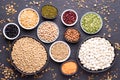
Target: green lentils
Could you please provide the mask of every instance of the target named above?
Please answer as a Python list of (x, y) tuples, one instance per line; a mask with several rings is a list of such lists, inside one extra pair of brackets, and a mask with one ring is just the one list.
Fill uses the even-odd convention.
[(101, 29), (102, 25), (102, 20), (100, 16), (96, 13), (92, 12), (88, 12), (90, 13), (87, 13), (82, 17), (81, 22), (81, 26), (84, 31), (89, 34), (95, 34), (96, 33)]
[(56, 18), (56, 17), (58, 13), (57, 7), (56, 9), (54, 6), (50, 5), (46, 5), (42, 7), (42, 16), (47, 19), (52, 19)]

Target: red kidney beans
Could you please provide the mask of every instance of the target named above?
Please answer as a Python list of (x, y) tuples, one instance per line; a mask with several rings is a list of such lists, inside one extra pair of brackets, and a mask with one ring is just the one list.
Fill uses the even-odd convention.
[(63, 16), (63, 21), (67, 24), (73, 24), (76, 20), (76, 14), (72, 11), (68, 11), (64, 13)]

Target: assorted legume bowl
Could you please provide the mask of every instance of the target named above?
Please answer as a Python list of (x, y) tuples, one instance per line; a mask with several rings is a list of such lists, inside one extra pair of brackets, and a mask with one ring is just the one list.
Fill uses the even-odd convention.
[[(81, 35), (80, 31), (76, 28), (73, 26), (80, 20), (80, 23), (79, 23), (81, 27), (84, 32), (91, 35), (96, 34), (102, 29), (103, 24), (102, 17), (98, 14), (95, 12), (88, 12), (83, 15), (81, 19), (79, 19), (78, 15), (76, 11), (72, 9), (67, 9), (61, 13), (61, 22), (66, 26), (68, 26), (65, 31), (63, 36), (66, 41), (67, 42), (61, 41), (59, 41), (58, 38), (60, 33), (59, 26), (53, 21), (48, 21), (52, 19), (57, 19), (58, 11), (56, 7), (51, 5), (44, 5), (42, 8), (41, 13), (43, 18), (47, 19), (47, 21), (45, 21), (39, 24), (40, 20), (39, 13), (35, 10), (31, 8), (26, 8), (22, 10), (21, 11), (18, 16), (18, 21), (21, 27), (26, 30), (32, 30), (37, 27), (37, 34), (36, 34), (39, 40), (36, 39), (30, 36), (26, 36), (18, 37), (20, 33), (20, 29), (18, 25), (14, 23), (10, 23), (6, 24), (3, 30), (4, 35), (7, 39), (12, 40), (16, 39), (13, 43), (13, 45), (11, 51), (11, 60), (14, 67), (20, 72), (26, 75), (32, 75), (36, 73), (41, 72), (46, 66), (48, 62), (49, 64), (49, 56), (50, 56), (52, 60), (59, 64), (60, 63), (62, 63), (61, 68), (61, 73), (68, 76), (74, 75), (77, 71), (79, 67), (78, 67), (77, 63), (79, 64), (81, 68), (88, 72), (93, 73), (97, 73), (105, 71), (109, 69), (114, 64), (115, 60), (115, 52), (114, 48), (110, 42), (106, 39), (100, 36), (93, 36), (88, 38), (84, 40), (78, 48), (78, 53), (76, 53), (76, 61), (72, 60), (68, 60), (71, 54), (71, 49), (69, 45), (69, 43), (75, 44), (76, 46), (77, 42), (81, 41)], [(52, 43), (50, 47), (48, 52), (45, 47), (44, 43), (48, 44)], [(48, 57), (48, 53), (49, 51), (49, 55)]]

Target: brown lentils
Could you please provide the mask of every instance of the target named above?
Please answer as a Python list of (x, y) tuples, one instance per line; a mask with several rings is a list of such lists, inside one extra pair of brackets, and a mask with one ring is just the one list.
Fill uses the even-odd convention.
[(64, 36), (67, 41), (73, 43), (78, 42), (80, 37), (80, 34), (78, 30), (74, 28), (70, 28), (66, 29)]

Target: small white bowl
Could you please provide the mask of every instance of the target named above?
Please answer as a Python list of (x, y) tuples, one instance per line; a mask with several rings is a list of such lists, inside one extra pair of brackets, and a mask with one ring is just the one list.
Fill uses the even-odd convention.
[[(5, 25), (3, 29), (3, 35), (4, 35), (6, 39), (11, 40), (13, 40), (17, 38), (20, 34), (20, 29), (18, 25), (14, 23), (9, 23)], [(12, 38), (8, 37), (5, 32), (5, 28), (6, 29), (8, 25), (15, 25), (18, 29), (18, 33), (16, 37)]]
[[(56, 62), (60, 63), (65, 61), (69, 58), (71, 54), (71, 50), (70, 47), (66, 42), (62, 41), (57, 41), (55, 42), (51, 45), (49, 50), (49, 54), (52, 60), (54, 60)], [(61, 60), (57, 60), (53, 57), (51, 53), (51, 49), (53, 46), (54, 45), (57, 43), (58, 43), (61, 42), (63, 43), (68, 47), (69, 51), (68, 55), (65, 59)]]
[[(21, 10), (18, 16), (18, 22), (22, 28), (27, 30), (31, 30), (37, 27), (38, 24), (40, 19), (38, 12), (34, 9), (30, 8), (26, 8), (22, 10)], [(26, 10), (30, 10), (34, 11), (37, 15), (38, 16), (38, 20), (36, 24), (36, 25), (31, 28), (27, 28), (22, 25), (20, 21), (20, 15), (21, 15), (23, 11), (25, 11)]]
[[(84, 32), (88, 34), (95, 34), (99, 32), (102, 28), (103, 24), (103, 21), (101, 16), (95, 12), (88, 12), (84, 14), (81, 19), (80, 22), (81, 27)], [(85, 15), (90, 14), (91, 13), (95, 14), (100, 18), (101, 24), (100, 28), (98, 29), (99, 30), (94, 33), (90, 33), (84, 30), (82, 24), (82, 20)]]
[[(76, 24), (78, 20), (78, 15), (76, 11), (72, 9), (67, 9), (64, 11), (63, 12), (61, 16), (61, 20), (64, 25), (68, 26), (72, 26)], [(68, 11), (73, 11), (76, 15), (76, 21), (72, 24), (68, 24), (64, 22), (63, 17), (64, 13)]]
[[(59, 36), (59, 28), (57, 24), (51, 21), (45, 21), (43, 22), (38, 26), (37, 31), (37, 35), (40, 40), (45, 43), (51, 43), (57, 40)], [(53, 41), (49, 42), (44, 40), (39, 37), (38, 32), (39, 27), (45, 22), (50, 22), (56, 25), (56, 26), (58, 30), (57, 36)]]

